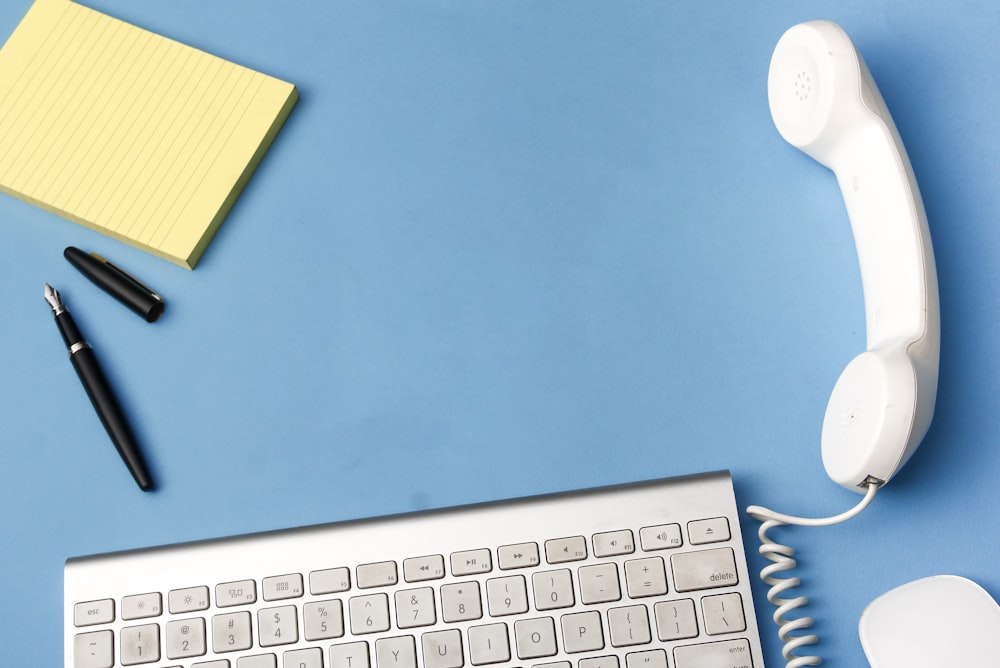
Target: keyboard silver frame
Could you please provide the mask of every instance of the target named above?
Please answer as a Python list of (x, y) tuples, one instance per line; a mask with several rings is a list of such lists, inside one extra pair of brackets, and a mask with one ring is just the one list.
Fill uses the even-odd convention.
[[(748, 638), (754, 668), (764, 666), (745, 553), (731, 479), (727, 470), (702, 474), (314, 526), (69, 559), (65, 566), (65, 667), (73, 668), (73, 636), (94, 629), (74, 626), (74, 603), (112, 597), (115, 601), (115, 622), (98, 627), (114, 631), (116, 667), (122, 627), (154, 622), (164, 628), (169, 620), (202, 615), (209, 627), (208, 653), (195, 659), (172, 661), (163, 656), (152, 667), (182, 665), (217, 659), (233, 659), (244, 654), (216, 654), (212, 651), (210, 625), (213, 614), (250, 610), (256, 628), (257, 610), (292, 603), (299, 607), (300, 629), (299, 642), (278, 647), (255, 648), (246, 654), (275, 653), (280, 667), (283, 651), (321, 646), (326, 666), (329, 645), (375, 637), (351, 635), (349, 625), (344, 638), (307, 642), (301, 632), (301, 606), (308, 601), (341, 598), (346, 610), (349, 597), (381, 591), (392, 601), (395, 590), (477, 579), (483, 594), (483, 619), (447, 624), (441, 620), (439, 599), (437, 624), (412, 630), (394, 627), (376, 637), (405, 634), (419, 635), (424, 632), (459, 627), (466, 638), (468, 627), (505, 620), (490, 617), (485, 605), (487, 579), (524, 572), (530, 585), (531, 572), (567, 567), (574, 570), (574, 587), (578, 586), (575, 571), (586, 564), (616, 561), (622, 574), (624, 561), (657, 554), (669, 561), (670, 553), (728, 546), (734, 549), (739, 582), (735, 585), (678, 594), (668, 567), (668, 597), (695, 599), (700, 618), (700, 597), (734, 591), (742, 593), (747, 630), (734, 636)], [(443, 554), (447, 565), (450, 553), (484, 547), (490, 547), (494, 560), (492, 572), (456, 578), (449, 573), (447, 579), (407, 584), (402, 575), (402, 559), (433, 554)], [(200, 585), (208, 586), (213, 605), (206, 611), (173, 615), (165, 610), (158, 618), (123, 621), (118, 610), (123, 596), (160, 591), (166, 608), (168, 591)], [(640, 527), (680, 522), (685, 533), (682, 548), (643, 553), (638, 543)], [(358, 589), (353, 579), (358, 564), (397, 560), (400, 575), (398, 585), (376, 589)], [(537, 567), (500, 572), (495, 559), (498, 546), (537, 541), (542, 562)], [(260, 589), (262, 577), (301, 572), (307, 589), (304, 597), (285, 601), (264, 601)], [(587, 536), (588, 556), (584, 561), (550, 565), (545, 562), (544, 540), (579, 535)], [(691, 547), (687, 542), (686, 523), (692, 519), (728, 517), (731, 536), (728, 541)], [(352, 569), (352, 590), (338, 594), (309, 595), (309, 572), (347, 565)], [(591, 538), (594, 533), (631, 528), (637, 541), (635, 553), (596, 559)], [(257, 580), (257, 603), (220, 609), (215, 606), (215, 584), (248, 579)], [(574, 607), (540, 612), (533, 609), (510, 620), (539, 616), (559, 616), (586, 610), (599, 610), (605, 620), (608, 609), (643, 601), (628, 599), (623, 578), (620, 602), (584, 605), (577, 599)], [(693, 641), (659, 642), (651, 615), (653, 642), (644, 647), (614, 648), (607, 644), (603, 654), (618, 654), (622, 668), (626, 652), (664, 648), (673, 668), (672, 649)], [(569, 660), (574, 667), (582, 655), (564, 653), (561, 638), (557, 656), (518, 662), (511, 629), (511, 662), (503, 665), (527, 665)]]

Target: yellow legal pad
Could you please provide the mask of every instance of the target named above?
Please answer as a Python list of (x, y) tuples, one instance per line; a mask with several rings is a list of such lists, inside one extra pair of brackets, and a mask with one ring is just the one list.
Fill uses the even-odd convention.
[(67, 0), (36, 0), (0, 53), (0, 190), (186, 267), (193, 268), (297, 100), (295, 86), (158, 35)]

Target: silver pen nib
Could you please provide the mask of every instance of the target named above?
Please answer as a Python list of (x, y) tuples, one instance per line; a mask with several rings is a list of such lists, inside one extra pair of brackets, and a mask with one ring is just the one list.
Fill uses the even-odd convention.
[(65, 309), (60, 299), (58, 292), (47, 283), (44, 283), (44, 295), (45, 299), (50, 305), (55, 314), (58, 315), (64, 311)]

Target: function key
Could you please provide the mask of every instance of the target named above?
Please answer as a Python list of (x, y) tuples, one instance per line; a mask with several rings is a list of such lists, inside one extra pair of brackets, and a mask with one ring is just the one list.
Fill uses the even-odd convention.
[(301, 597), (304, 592), (302, 575), (297, 573), (274, 576), (264, 578), (262, 582), (262, 596), (265, 601), (274, 601)]
[(173, 590), (168, 593), (168, 608), (170, 613), (174, 614), (193, 611), (203, 610), (209, 608), (209, 591), (207, 586), (198, 586)]
[(586, 539), (582, 536), (569, 537), (549, 540), (544, 544), (547, 563), (554, 564), (582, 560), (587, 557)]
[(498, 565), (501, 570), (507, 570), (535, 566), (539, 564), (539, 552), (538, 545), (533, 542), (502, 546), (498, 548)]
[(320, 570), (311, 572), (309, 576), (310, 592), (315, 595), (347, 591), (350, 587), (350, 569), (345, 567)]
[(78, 603), (74, 606), (74, 620), (75, 626), (80, 627), (108, 623), (114, 621), (114, 599), (102, 599), (93, 601)]
[(621, 530), (616, 531), (595, 534), (593, 537), (594, 555), (598, 557), (606, 557), (634, 553), (634, 540), (632, 530)]
[(445, 567), (443, 555), (430, 555), (427, 556), (411, 558), (403, 560), (403, 571), (404, 579), (408, 582), (416, 582), (443, 578), (445, 574)]
[(645, 527), (640, 530), (640, 545), (644, 551), (651, 551), (681, 547), (683, 543), (680, 524), (665, 524), (655, 526)]
[(692, 521), (688, 523), (688, 531), (689, 539), (692, 544), (697, 545), (725, 541), (730, 539), (730, 531), (727, 518), (723, 517), (707, 519)]
[(451, 566), (453, 575), (458, 576), (473, 575), (492, 571), (492, 560), (490, 550), (486, 548), (481, 549), (456, 552), (450, 555)]
[(121, 605), (121, 615), (123, 620), (130, 620), (153, 617), (159, 616), (162, 612), (162, 599), (161, 594), (157, 592), (123, 597)]
[(369, 588), (394, 585), (398, 583), (398, 577), (397, 566), (394, 561), (384, 561), (380, 562), (359, 565), (357, 568), (357, 586), (362, 589)]
[(256, 602), (256, 587), (254, 579), (224, 583), (216, 585), (216, 605), (219, 607), (228, 607), (237, 605), (248, 604)]

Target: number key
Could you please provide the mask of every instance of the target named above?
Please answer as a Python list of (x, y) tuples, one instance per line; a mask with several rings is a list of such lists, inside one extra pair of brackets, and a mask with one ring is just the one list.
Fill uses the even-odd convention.
[(443, 585), (440, 592), (442, 608), (442, 614), (444, 621), (448, 623), (478, 619), (482, 617), (482, 607), (478, 582), (473, 581), (467, 582)]
[(192, 618), (188, 619), (178, 620), (168, 622), (166, 628), (166, 653), (168, 658), (175, 659), (199, 656), (206, 654), (206, 635), (204, 619), (200, 618)]
[(252, 646), (251, 627), (251, 619), (249, 611), (233, 613), (214, 616), (212, 621), (213, 633), (213, 648), (216, 653), (222, 653), (248, 649)]
[(574, 597), (571, 572), (567, 569), (556, 570), (541, 572), (533, 574), (532, 579), (535, 608), (541, 611), (574, 606)]
[(304, 634), (306, 639), (312, 641), (340, 637), (344, 635), (344, 625), (342, 605), (340, 600), (332, 599), (328, 600), (308, 603), (303, 606)]
[(395, 598), (397, 621), (397, 626), (401, 629), (432, 625), (436, 620), (433, 589), (429, 587), (399, 591), (395, 593)]
[(258, 610), (258, 622), (259, 642), (260, 646), (265, 647), (294, 643), (298, 641), (298, 631), (295, 605), (277, 607)]
[(495, 616), (502, 616), (527, 612), (528, 608), (526, 585), (524, 576), (514, 576), (490, 579), (487, 583), (487, 596), (490, 615)]
[(353, 597), (349, 601), (351, 631), (356, 635), (386, 631), (390, 628), (388, 597), (382, 593)]
[(120, 662), (124, 666), (155, 662), (159, 660), (159, 627), (155, 623), (141, 626), (127, 627), (121, 630), (121, 649)]

